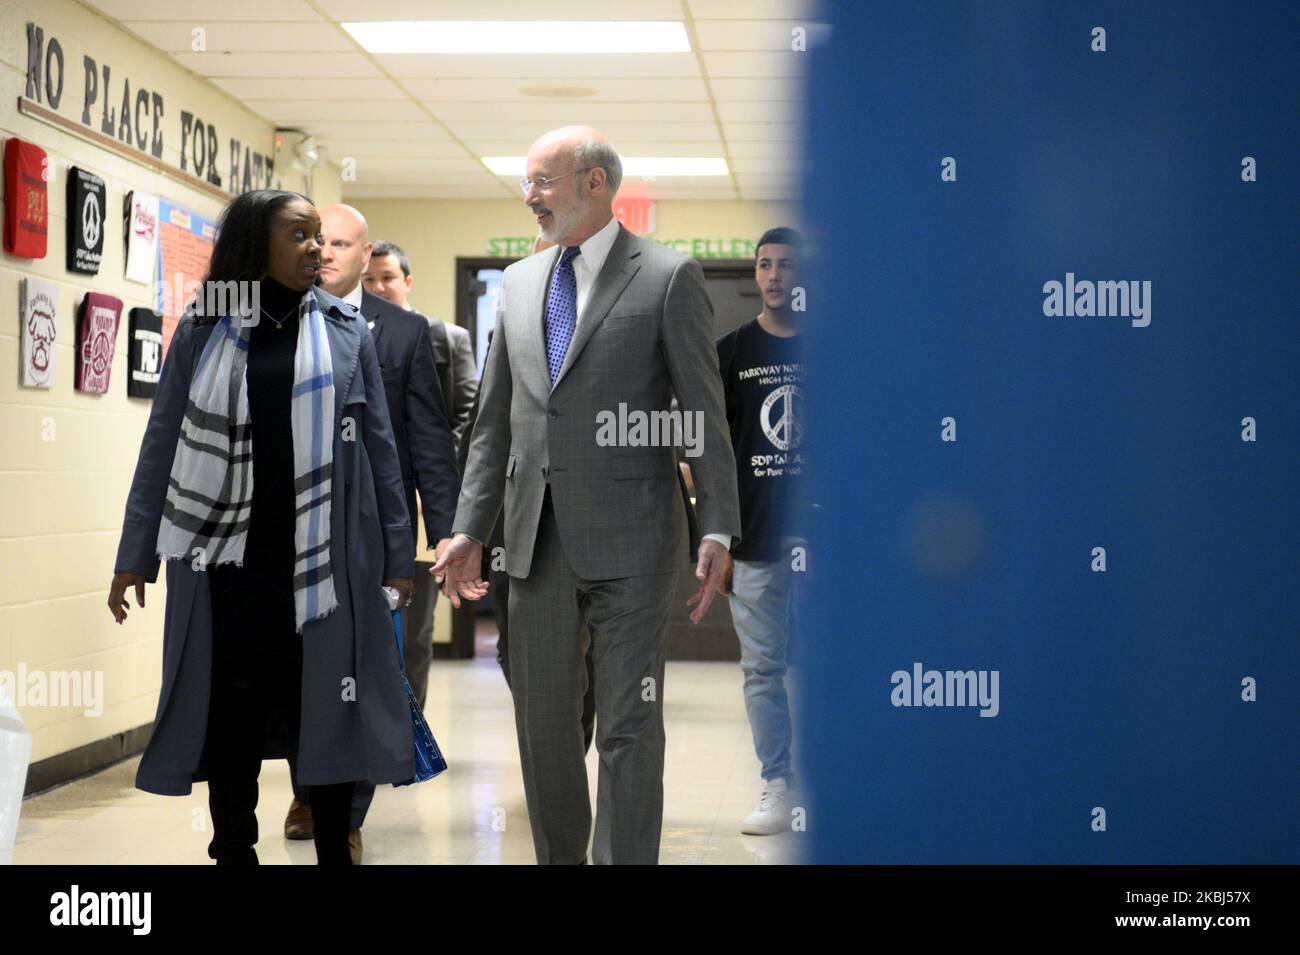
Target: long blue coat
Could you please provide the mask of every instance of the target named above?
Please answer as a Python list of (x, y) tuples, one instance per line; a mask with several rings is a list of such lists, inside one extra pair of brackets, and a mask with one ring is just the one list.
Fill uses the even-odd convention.
[[(381, 588), (383, 579), (413, 577), (414, 551), (398, 456), (373, 340), (365, 322), (355, 308), (316, 288), (331, 352), (336, 400), (330, 546), (338, 608), (322, 618), (305, 623), (303, 630), (302, 703), (297, 772), (301, 784), (320, 785), (367, 779), (375, 783), (401, 783), (413, 777), (413, 740), (391, 617)], [(163, 795), (189, 795), (193, 782), (208, 778), (202, 759), (207, 722), (212, 662), (212, 609), (208, 576), (185, 561), (167, 560), (162, 687), (153, 732), (138, 769), (136, 787)], [(155, 545), (194, 366), (214, 326), (186, 317), (178, 326), (167, 353), (127, 503), (115, 572), (132, 572), (156, 582), (160, 563)], [(343, 419), (351, 418), (354, 430), (345, 434)], [(354, 680), (354, 692), (347, 694), (347, 679)], [(270, 748), (266, 756), (285, 755)]]

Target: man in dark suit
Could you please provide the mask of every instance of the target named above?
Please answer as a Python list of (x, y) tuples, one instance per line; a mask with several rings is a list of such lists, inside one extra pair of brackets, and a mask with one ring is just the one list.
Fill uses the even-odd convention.
[[(374, 341), (401, 466), (405, 495), (413, 528), (417, 519), (416, 492), (418, 488), (429, 546), (449, 536), (459, 483), (454, 447), (425, 320), (365, 291), (361, 282), (372, 249), (364, 216), (348, 205), (334, 205), (321, 210), (322, 248), (319, 284), (330, 293), (358, 308), (369, 326)], [(355, 786), (350, 843), (354, 864), (361, 863), (360, 829), (374, 793), (374, 785), (359, 783)], [(295, 780), (295, 798), (285, 822), (285, 836), (292, 839), (312, 838), (310, 807)]]
[[(414, 282), (409, 260), (401, 246), (381, 240), (374, 243), (363, 281), (366, 291), (426, 320), (445, 407), (453, 433), (453, 440), (458, 449), (475, 407), (478, 382), (476, 366), (468, 330), (434, 318), (427, 318), (412, 308), (408, 297)], [(433, 562), (417, 559), (414, 594), (407, 618), (411, 624), (404, 632), (406, 674), (422, 710), (426, 703), (429, 672), (433, 656), (434, 614), (438, 589), (428, 572)]]
[[(458, 448), (471, 418), (477, 392), (478, 378), (472, 344), (467, 330), (459, 326), (421, 315), (427, 322), (448, 419)], [(399, 245), (381, 240), (374, 243), (370, 259), (363, 278), (365, 290), (416, 315), (421, 314), (410, 303), (409, 296), (414, 280), (408, 257)]]

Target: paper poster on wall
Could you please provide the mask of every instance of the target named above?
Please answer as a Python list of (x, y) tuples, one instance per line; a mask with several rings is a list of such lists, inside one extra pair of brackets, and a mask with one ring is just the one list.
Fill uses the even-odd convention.
[(77, 390), (92, 393), (106, 393), (109, 386), (117, 329), (123, 304), (120, 299), (102, 293), (88, 292), (83, 300), (79, 313), (77, 344)]
[(129, 359), (128, 396), (154, 398), (160, 374), (162, 361), (162, 320), (152, 309), (136, 307), (129, 311)]
[(49, 216), (46, 174), (48, 156), (40, 146), (11, 137), (5, 144), (4, 155), (5, 199), (3, 240), (5, 251), (19, 257), (32, 259), (45, 258), (47, 251), (47, 233)]
[(69, 168), (67, 188), (67, 219), (66, 266), (67, 270), (87, 274), (97, 274), (101, 262), (104, 238), (106, 199), (105, 181), (100, 177), (74, 166)]
[(21, 347), (20, 352), (20, 384), (26, 387), (51, 389), (54, 381), (54, 350), (56, 335), (57, 286), (50, 282), (28, 277), (20, 282)]
[(162, 330), (165, 355), (176, 326), (187, 304), (193, 299), (200, 284), (206, 276), (216, 234), (215, 222), (165, 199), (159, 199), (158, 256), (159, 296), (156, 311), (162, 314)]
[(127, 194), (124, 201), (125, 233), (126, 252), (125, 257), (125, 276), (127, 280), (148, 285), (152, 280), (157, 257), (159, 216), (159, 198), (155, 195), (136, 190)]

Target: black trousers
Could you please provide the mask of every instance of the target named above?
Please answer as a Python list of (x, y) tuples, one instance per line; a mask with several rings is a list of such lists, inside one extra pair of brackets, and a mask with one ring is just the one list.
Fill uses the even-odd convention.
[[(222, 565), (209, 568), (213, 602), (213, 667), (205, 751), (213, 834), (207, 853), (219, 864), (257, 864), (255, 845), (259, 836), (256, 814), (260, 768), (266, 747), (285, 751), (292, 766), (296, 757), (301, 705), (302, 640), (295, 627), (292, 591), (287, 587), (270, 587), (256, 569)], [(318, 864), (351, 864), (347, 841), (349, 810), (354, 783), (310, 787)]]

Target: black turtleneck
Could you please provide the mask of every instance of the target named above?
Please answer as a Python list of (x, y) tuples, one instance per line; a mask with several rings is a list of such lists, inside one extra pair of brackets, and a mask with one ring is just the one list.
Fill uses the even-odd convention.
[[(265, 278), (259, 288), (262, 312), (250, 331), (247, 376), (252, 455), (253, 485), (250, 519), (243, 567), (223, 563), (209, 568), (213, 614), (212, 678), (213, 698), (227, 701), (211, 710), (227, 712), (234, 704), (259, 739), (245, 745), (251, 755), (283, 757), (293, 752), (301, 705), (301, 639), (296, 635), (293, 591), (295, 508), (291, 399), (298, 328), (297, 305), (303, 294)], [(234, 731), (219, 724), (209, 726), (209, 740)]]
[(247, 375), (253, 466), (253, 490), (249, 533), (246, 546), (246, 565), (278, 588), (291, 586), (294, 561), (295, 503), (291, 398), (299, 321), (297, 307), (303, 295), (267, 277), (262, 282), (259, 322), (251, 328)]

